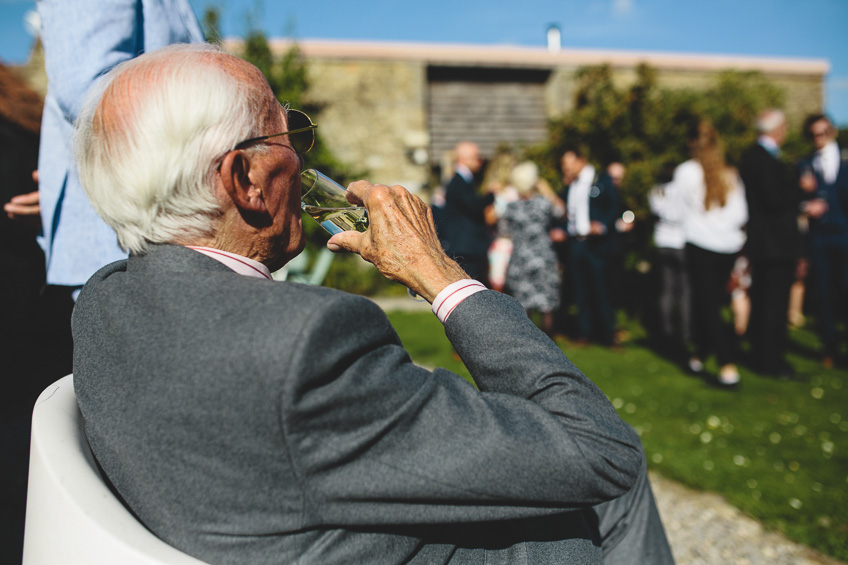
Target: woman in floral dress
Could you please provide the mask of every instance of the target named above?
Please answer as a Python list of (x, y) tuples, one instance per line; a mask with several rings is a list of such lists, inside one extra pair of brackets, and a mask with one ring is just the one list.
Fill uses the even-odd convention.
[(561, 216), (565, 207), (549, 187), (539, 179), (537, 166), (531, 162), (523, 162), (512, 170), (511, 182), (519, 195), (519, 199), (506, 205), (499, 224), (505, 235), (512, 239), (513, 249), (506, 277), (506, 292), (516, 298), (529, 314), (536, 311), (541, 313), (542, 329), (550, 334), (553, 328), (553, 314), (559, 306), (560, 282), (557, 259), (549, 233), (555, 219)]

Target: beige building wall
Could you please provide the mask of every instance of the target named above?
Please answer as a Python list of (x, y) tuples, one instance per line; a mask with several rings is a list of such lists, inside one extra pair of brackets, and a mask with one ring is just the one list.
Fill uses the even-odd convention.
[[(375, 60), (350, 60), (334, 58), (309, 59), (308, 69), (310, 88), (306, 98), (324, 106), (320, 119), (316, 119), (325, 142), (338, 158), (368, 172), (370, 180), (384, 184), (400, 184), (410, 187), (421, 187), (427, 180), (428, 169), (423, 165), (428, 158), (420, 152), (428, 150), (429, 141), (426, 108), (427, 81), (426, 66), (419, 61)], [(422, 162), (416, 165), (415, 158)]]

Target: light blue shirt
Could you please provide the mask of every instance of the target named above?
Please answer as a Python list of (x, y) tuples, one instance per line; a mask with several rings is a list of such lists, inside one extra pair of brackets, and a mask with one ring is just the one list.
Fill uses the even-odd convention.
[(770, 137), (765, 135), (761, 135), (758, 139), (758, 143), (772, 155), (773, 157), (778, 158), (780, 157), (780, 148), (776, 141)]
[(127, 256), (118, 246), (115, 234), (96, 214), (82, 189), (75, 170), (72, 151), (73, 123), (88, 90), (96, 79), (116, 65), (142, 53), (176, 43), (202, 42), (203, 37), (196, 18), (187, 0), (39, 0), (37, 4), (42, 23), (42, 40), (44, 47), (48, 86), (42, 122), (39, 162), (39, 185), (43, 231), (39, 241), (45, 252), (48, 284), (80, 286), (102, 266)]

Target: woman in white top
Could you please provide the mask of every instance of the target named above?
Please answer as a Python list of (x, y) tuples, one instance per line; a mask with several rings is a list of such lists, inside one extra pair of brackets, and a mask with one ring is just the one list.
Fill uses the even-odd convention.
[[(656, 345), (673, 360), (683, 362), (688, 358), (687, 347), (692, 342), (691, 301), (689, 284), (685, 260), (685, 250), (686, 240), (682, 218), (683, 212), (679, 195), (680, 190), (671, 182), (665, 182), (657, 185), (651, 190), (648, 197), (650, 208), (657, 219), (655, 224), (653, 237), (655, 246), (654, 266), (657, 272), (658, 310), (658, 321), (659, 339)], [(669, 180), (672, 171), (668, 170)]]
[(729, 303), (727, 284), (736, 257), (745, 243), (744, 227), (747, 222), (748, 214), (743, 184), (735, 170), (727, 167), (717, 131), (709, 122), (702, 121), (691, 131), (690, 144), (693, 158), (677, 166), (672, 182), (679, 191), (683, 215), (683, 227), (686, 240), (686, 260), (690, 281), (694, 327), (694, 339), (698, 355), (690, 360), (690, 367), (697, 372), (703, 369), (702, 358), (715, 353), (720, 368), (717, 385), (733, 388), (739, 381), (739, 374), (734, 362), (736, 346), (734, 330), (722, 322), (721, 309)]

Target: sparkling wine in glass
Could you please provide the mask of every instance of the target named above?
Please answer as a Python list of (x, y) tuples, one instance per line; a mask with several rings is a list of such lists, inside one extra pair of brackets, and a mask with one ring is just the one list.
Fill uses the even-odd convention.
[(301, 172), (302, 192), (302, 210), (309, 215), (331, 235), (350, 230), (364, 232), (368, 226), (368, 220), (366, 208), (354, 205), (347, 201), (343, 187), (325, 175), (313, 169), (308, 169)]
[(360, 232), (364, 232), (368, 226), (368, 222), (367, 213), (364, 207), (337, 208), (303, 205), (302, 209), (332, 235), (339, 232), (353, 230)]

